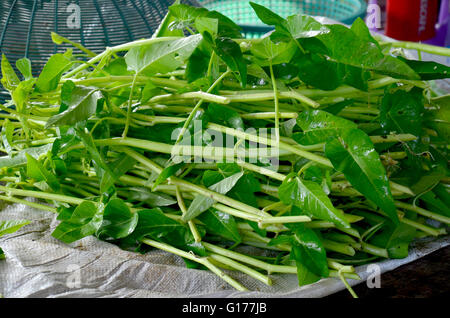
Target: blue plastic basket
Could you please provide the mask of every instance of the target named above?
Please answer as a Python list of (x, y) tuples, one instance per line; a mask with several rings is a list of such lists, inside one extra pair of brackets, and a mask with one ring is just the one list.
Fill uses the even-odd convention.
[[(322, 16), (330, 18), (346, 24), (350, 24), (359, 17), (363, 18), (366, 16), (367, 6), (366, 1), (362, 0), (267, 0), (252, 0), (252, 2), (262, 5), (270, 9), (285, 18), (293, 14), (301, 13), (316, 16)], [(272, 27), (264, 25), (258, 18), (247, 0), (242, 1), (238, 0), (197, 0), (201, 5), (210, 10), (215, 10), (227, 16), (237, 23), (242, 27), (246, 37), (258, 37), (272, 30)]]

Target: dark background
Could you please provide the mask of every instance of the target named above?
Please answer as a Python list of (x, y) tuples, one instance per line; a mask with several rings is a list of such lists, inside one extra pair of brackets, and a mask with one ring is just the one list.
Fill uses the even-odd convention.
[[(450, 293), (450, 246), (439, 250), (411, 263), (402, 266), (381, 276), (381, 288), (377, 289), (369, 289), (364, 281), (353, 288), (357, 295), (361, 298), (445, 298), (449, 299)], [(326, 297), (326, 299), (347, 299), (352, 298), (350, 294), (346, 289), (335, 294)]]

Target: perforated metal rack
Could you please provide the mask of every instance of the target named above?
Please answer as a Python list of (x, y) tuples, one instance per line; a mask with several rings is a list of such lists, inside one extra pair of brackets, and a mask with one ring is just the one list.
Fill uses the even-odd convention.
[[(65, 51), (70, 45), (62, 45), (58, 46), (53, 43), (50, 35), (52, 31), (78, 43), (97, 53), (103, 51), (106, 46), (112, 46), (142, 38), (149, 38), (156, 29), (174, 0), (158, 1), (148, 0), (8, 0), (0, 0), (0, 51), (6, 55), (13, 66), (15, 61), (23, 57), (27, 57), (32, 61), (33, 73), (38, 74), (52, 54)], [(199, 6), (195, 0), (185, 0), (183, 3)], [(5, 93), (0, 87), (0, 102), (6, 98)], [(74, 50), (75, 54), (81, 52)]]

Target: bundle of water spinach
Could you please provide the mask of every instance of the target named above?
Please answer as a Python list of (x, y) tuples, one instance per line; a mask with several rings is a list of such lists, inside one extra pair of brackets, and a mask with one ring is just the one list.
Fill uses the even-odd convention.
[[(51, 235), (68, 244), (92, 235), (126, 249), (144, 253), (155, 247), (182, 257), (188, 267), (210, 270), (238, 290), (247, 289), (233, 277), (233, 271), (240, 271), (271, 286), (271, 276), (280, 273), (297, 274), (299, 285), (307, 285), (327, 277), (340, 277), (352, 293), (346, 279), (358, 279), (353, 266), (394, 258), (406, 258), (410, 244), (417, 238), (445, 236), (450, 217), (448, 154), (450, 96), (441, 96), (432, 89), (433, 80), (448, 78), (450, 68), (440, 64), (405, 58), (403, 49), (413, 46), (420, 51), (450, 56), (450, 50), (421, 44), (381, 42), (373, 38), (362, 20), (357, 20), (350, 28), (339, 25), (322, 25), (309, 16), (295, 15), (284, 19), (265, 7), (251, 3), (262, 22), (274, 27), (274, 31), (260, 39), (246, 39), (234, 22), (217, 12), (180, 4), (173, 5), (154, 37), (107, 48), (101, 55), (82, 48), (85, 55), (74, 55), (72, 50), (52, 56), (38, 77), (33, 77), (29, 59), (17, 61), (18, 74), (4, 55), (1, 64), (3, 85), (11, 94), (11, 100), (1, 106), (1, 174), (0, 199), (56, 213), (60, 223)], [(13, 220), (1, 223), (0, 232), (10, 233), (15, 225), (27, 225), (26, 221)], [(52, 34), (55, 43), (68, 42), (65, 38)]]

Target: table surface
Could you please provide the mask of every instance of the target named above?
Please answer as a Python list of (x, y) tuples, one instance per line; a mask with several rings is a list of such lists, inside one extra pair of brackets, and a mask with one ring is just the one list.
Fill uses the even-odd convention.
[[(450, 297), (450, 246), (428, 255), (418, 260), (400, 267), (381, 276), (381, 288), (370, 289), (364, 281), (353, 288), (359, 298), (445, 298)], [(350, 294), (346, 289), (325, 298), (338, 299), (351, 298)]]

